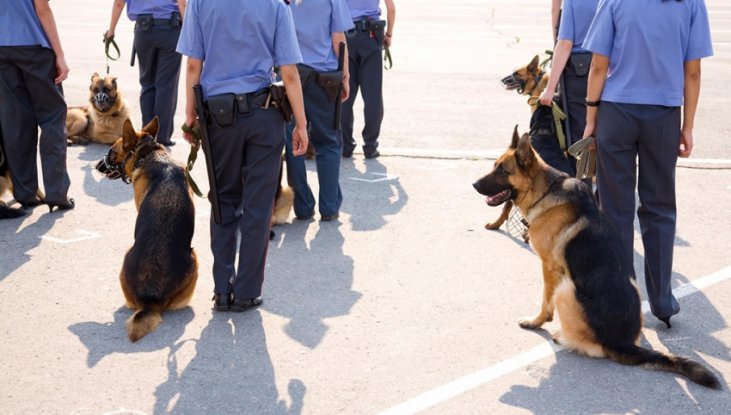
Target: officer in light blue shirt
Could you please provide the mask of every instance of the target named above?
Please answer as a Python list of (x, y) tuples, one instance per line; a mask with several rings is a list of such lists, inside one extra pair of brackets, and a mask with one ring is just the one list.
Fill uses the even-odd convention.
[[(274, 66), (279, 69), (294, 116), (293, 155), (303, 155), (307, 146), (307, 128), (300, 82), (296, 64), (302, 60), (289, 7), (281, 0), (256, 0), (241, 2), (222, 0), (189, 0), (177, 50), (187, 57), (186, 88), (186, 126), (193, 127), (198, 123), (209, 132), (211, 156), (215, 162), (215, 177), (221, 214), (221, 224), (211, 220), (211, 248), (213, 255), (214, 309), (220, 311), (242, 311), (260, 305), (272, 213), (285, 139), (285, 120), (281, 111), (270, 104), (270, 85), (274, 79)], [(197, 120), (193, 87), (200, 84), (209, 114)], [(235, 261), (238, 251), (238, 267)]]
[[(342, 142), (337, 114), (337, 106), (348, 97), (349, 85), (347, 47), (343, 51), (343, 68), (338, 68), (340, 44), (345, 45), (346, 40), (344, 32), (354, 27), (344, 0), (305, 0), (300, 3), (293, 2), (290, 6), (294, 20), (298, 42), (302, 53), (303, 61), (298, 67), (302, 82), (306, 114), (309, 126), (309, 138), (315, 149), (319, 190), (318, 203), (321, 220), (330, 221), (338, 218), (343, 198), (339, 182), (340, 163), (342, 148)], [(307, 173), (304, 157), (294, 157), (291, 151), (291, 139), (288, 134), (287, 149), (287, 167), (289, 182), (295, 191), (294, 210), (297, 218), (303, 220), (311, 218), (314, 214), (315, 200), (307, 181)]]
[(635, 182), (641, 203), (637, 212), (640, 224), (644, 249), (644, 275), (652, 313), (670, 327), (670, 317), (680, 311), (671, 286), (672, 262), (676, 221), (675, 168), (678, 156), (687, 158), (692, 152), (694, 118), (700, 91), (700, 60), (713, 54), (707, 10), (703, 0), (601, 0), (583, 47), (594, 54), (588, 81), (586, 127), (584, 136), (596, 135), (598, 192), (601, 206), (618, 228), (628, 266), (633, 265)]
[(157, 115), (159, 120), (158, 142), (169, 147), (175, 144), (171, 139), (174, 129), (174, 118), (177, 106), (178, 84), (182, 56), (176, 50), (177, 43), (186, 6), (186, 0), (115, 0), (113, 4), (112, 15), (109, 27), (105, 34), (105, 38), (114, 38), (115, 29), (126, 2), (128, 19), (135, 21), (134, 38), (133, 63), (136, 55), (139, 59), (140, 107), (142, 115), (142, 125), (146, 125)]
[[(66, 162), (67, 151), (65, 121), (67, 108), (63, 95), (61, 82), (66, 79), (69, 71), (59, 38), (54, 17), (48, 0), (8, 0), (0, 3), (0, 143), (4, 148), (9, 168), (12, 172), (13, 196), (25, 209), (44, 203), (52, 210), (56, 207), (63, 210), (74, 208), (74, 200), (67, 197), (70, 182)], [(40, 156), (45, 198), (41, 199), (42, 194), (39, 190), (37, 163), (38, 148)]]
[[(541, 104), (551, 106), (557, 86), (561, 82), (561, 99), (565, 100), (564, 107), (567, 113), (568, 127), (567, 135), (570, 139), (567, 145), (569, 146), (582, 138), (585, 127), (586, 113), (585, 102), (588, 70), (592, 55), (582, 47), (595, 13), (599, 0), (563, 0), (561, 11), (557, 42), (554, 49), (548, 83), (540, 98)], [(571, 166), (575, 170), (575, 160), (571, 157)]]
[(348, 46), (350, 79), (350, 97), (343, 105), (342, 120), (343, 158), (351, 158), (356, 145), (353, 129), (354, 120), (353, 107), (359, 89), (363, 99), (364, 127), (362, 131), (364, 156), (368, 159), (375, 158), (381, 154), (378, 150), (380, 131), (384, 113), (382, 90), (383, 78), (382, 48), (391, 46), (396, 9), (393, 0), (385, 0), (386, 10), (386, 20), (381, 20), (380, 0), (346, 0), (354, 24), (354, 28), (346, 32)]

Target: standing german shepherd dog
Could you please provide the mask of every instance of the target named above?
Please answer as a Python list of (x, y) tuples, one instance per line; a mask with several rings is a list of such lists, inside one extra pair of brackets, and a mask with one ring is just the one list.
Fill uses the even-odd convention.
[(588, 186), (577, 179), (571, 178), (546, 164), (532, 147), (527, 133), (519, 137), (516, 126), (509, 149), (495, 163), (493, 171), (472, 184), (479, 193), (488, 197), (490, 204), (497, 205), (512, 200), (530, 224), (529, 231), (530, 243), (542, 262), (544, 289), (541, 310), (534, 318), (520, 321), (520, 326), (527, 329), (537, 329), (552, 319), (555, 308), (558, 312), (562, 331), (554, 335), (555, 342), (592, 357), (606, 357), (621, 364), (640, 365), (676, 372), (703, 386), (720, 389), (719, 382), (710, 370), (698, 363), (682, 357), (664, 354), (640, 347), (638, 343), (642, 324), (640, 297), (629, 265), (622, 260), (618, 235), (612, 225), (599, 209)]
[(96, 169), (111, 179), (121, 178), (126, 183), (132, 183), (138, 215), (135, 226), (135, 242), (126, 254), (120, 276), (120, 280), (127, 306), (136, 311), (127, 322), (128, 337), (133, 343), (155, 329), (162, 320), (161, 313), (165, 310), (179, 309), (187, 305), (194, 291), (198, 274), (197, 256), (191, 245), (194, 229), (194, 206), (191, 191), (182, 167), (170, 159), (163, 146), (154, 141), (158, 130), (158, 118), (156, 117), (138, 133), (134, 130), (129, 119), (124, 123), (123, 134), (112, 146), (106, 156), (97, 164)]

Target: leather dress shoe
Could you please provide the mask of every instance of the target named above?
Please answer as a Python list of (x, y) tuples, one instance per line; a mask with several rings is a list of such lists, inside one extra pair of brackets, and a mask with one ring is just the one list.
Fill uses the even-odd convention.
[(24, 210), (26, 210), (30, 208), (36, 207), (44, 203), (40, 198), (36, 197), (35, 198), (25, 201), (18, 201), (18, 202)]
[(380, 156), (380, 152), (376, 150), (370, 153), (366, 153), (365, 156), (366, 159), (372, 159), (377, 158)]
[(49, 208), (49, 212), (53, 212), (54, 208), (58, 208), (58, 210), (72, 210), (75, 206), (75, 202), (73, 198), (69, 198), (64, 201), (57, 202), (45, 201), (44, 202)]
[(234, 297), (230, 304), (229, 311), (236, 312), (241, 312), (260, 305), (263, 302), (262, 297), (258, 296), (260, 297), (242, 299)]
[(335, 220), (339, 218), (339, 212), (335, 212), (334, 214), (328, 215), (321, 215), (321, 221), (327, 222)]
[(230, 292), (225, 294), (214, 294), (213, 298), (214, 304), (214, 309), (218, 311), (229, 311), (233, 296)]

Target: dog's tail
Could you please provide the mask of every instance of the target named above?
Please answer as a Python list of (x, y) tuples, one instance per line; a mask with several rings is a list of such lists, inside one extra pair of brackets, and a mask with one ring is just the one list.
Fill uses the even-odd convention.
[(162, 321), (162, 319), (160, 311), (152, 308), (143, 308), (143, 309), (136, 311), (127, 321), (126, 325), (130, 341), (135, 342), (156, 329)]
[(605, 348), (608, 358), (619, 363), (629, 365), (641, 365), (653, 369), (657, 369), (669, 371), (681, 374), (694, 382), (703, 386), (715, 389), (720, 389), (720, 384), (716, 376), (707, 368), (701, 364), (684, 357), (672, 355), (668, 355), (655, 351), (643, 348), (632, 344), (631, 346), (608, 349)]

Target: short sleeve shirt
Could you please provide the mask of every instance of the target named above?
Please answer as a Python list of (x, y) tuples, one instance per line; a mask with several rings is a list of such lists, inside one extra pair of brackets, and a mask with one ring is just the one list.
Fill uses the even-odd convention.
[(296, 30), (297, 37), (302, 55), (303, 63), (321, 72), (338, 70), (338, 59), (333, 48), (332, 33), (343, 32), (354, 27), (351, 17), (344, 0), (307, 0), (300, 3), (291, 2), (290, 6)]
[(297, 41), (290, 8), (281, 0), (250, 0), (235, 3), (225, 0), (189, 0), (186, 10), (177, 48), (178, 53), (204, 61), (201, 76), (201, 86), (206, 97), (226, 93), (248, 93), (256, 91), (269, 85), (274, 79), (273, 67), (301, 63), (302, 59)]
[(583, 47), (584, 41), (596, 11), (599, 0), (563, 0), (558, 36), (558, 40), (567, 40), (572, 42), (572, 52), (577, 53), (587, 52)]
[(179, 12), (178, 5), (176, 0), (125, 0), (127, 4), (127, 14), (130, 20), (136, 20), (139, 15), (145, 14), (149, 14), (156, 19), (166, 19), (170, 17), (173, 12)]
[(674, 107), (682, 105), (684, 89), (684, 63), (713, 55), (707, 9), (703, 0), (664, 1), (658, 0), (600, 0), (596, 13), (585, 42), (585, 48), (594, 53), (609, 57), (608, 73), (601, 100), (619, 103), (661, 105)]
[(379, 0), (346, 0), (346, 3), (350, 12), (352, 20), (355, 21), (363, 19), (376, 19), (380, 17), (381, 13), (379, 6)]
[(50, 48), (51, 46), (36, 14), (33, 0), (3, 0), (0, 4), (0, 46), (30, 46), (39, 45), (46, 48)]

